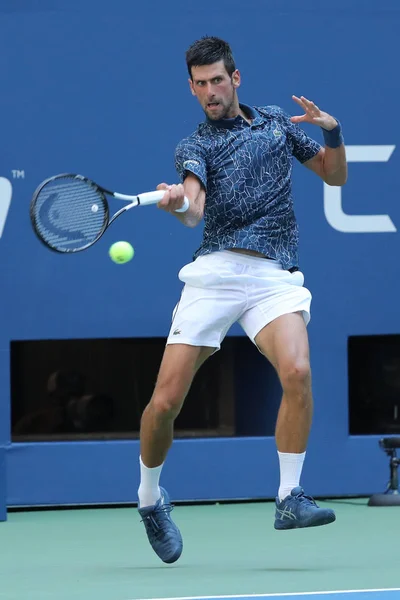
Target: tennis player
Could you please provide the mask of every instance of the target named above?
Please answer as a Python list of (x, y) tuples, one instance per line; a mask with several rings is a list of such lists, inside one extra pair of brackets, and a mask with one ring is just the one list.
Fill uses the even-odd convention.
[[(162, 561), (172, 563), (180, 557), (183, 545), (181, 533), (169, 514), (173, 507), (165, 489), (160, 486), (160, 475), (173, 439), (174, 422), (181, 409), (195, 374), (207, 358), (219, 349), (223, 340), (233, 323), (238, 322), (250, 339), (275, 368), (282, 386), (283, 394), (276, 425), (277, 458), (280, 468), (280, 483), (277, 495), (274, 527), (279, 530), (326, 525), (336, 520), (334, 511), (321, 507), (299, 486), (312, 419), (313, 406), (307, 325), (310, 319), (311, 292), (304, 286), (304, 277), (299, 267), (298, 246), (298, 228), (293, 208), (292, 189), (292, 156), (331, 186), (343, 186), (347, 178), (347, 165), (341, 123), (304, 97), (292, 97), (304, 114), (290, 117), (278, 106), (250, 106), (239, 102), (237, 94), (241, 81), (229, 44), (217, 37), (205, 37), (195, 42), (186, 53), (190, 89), (205, 113), (205, 119), (193, 133), (179, 143), (176, 149), (175, 162), (181, 183), (158, 185), (166, 192), (158, 207), (173, 214), (186, 226), (195, 227), (204, 217), (204, 235), (193, 261), (180, 269), (179, 276), (184, 285), (181, 297), (173, 313), (172, 324), (153, 395), (143, 414), (141, 424), (139, 509), (151, 546)], [(310, 123), (320, 128), (323, 145), (307, 136), (298, 123)], [(190, 209), (184, 213), (179, 212), (185, 195), (190, 199)], [(242, 468), (252, 469), (251, 461)]]

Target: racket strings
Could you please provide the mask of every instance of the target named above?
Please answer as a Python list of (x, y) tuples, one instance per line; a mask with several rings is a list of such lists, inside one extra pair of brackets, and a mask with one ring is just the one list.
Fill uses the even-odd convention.
[(80, 249), (94, 242), (102, 232), (108, 217), (106, 204), (100, 191), (86, 182), (76, 179), (53, 181), (46, 185), (40, 192), (36, 200), (34, 212), (35, 223), (39, 233), (50, 246), (62, 251), (75, 250)]

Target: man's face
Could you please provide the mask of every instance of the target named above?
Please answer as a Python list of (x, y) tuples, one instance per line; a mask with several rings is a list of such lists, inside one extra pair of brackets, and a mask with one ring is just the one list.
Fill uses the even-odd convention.
[(211, 65), (192, 67), (192, 78), (189, 82), (192, 94), (196, 96), (207, 116), (213, 120), (218, 120), (224, 118), (232, 118), (238, 114), (238, 104), (237, 100), (236, 89), (240, 84), (240, 73), (236, 70), (231, 76), (227, 73), (223, 60)]

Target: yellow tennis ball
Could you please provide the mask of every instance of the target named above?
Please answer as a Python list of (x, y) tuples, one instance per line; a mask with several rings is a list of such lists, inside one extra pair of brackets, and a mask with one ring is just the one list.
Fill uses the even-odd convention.
[(119, 241), (112, 244), (109, 250), (109, 255), (111, 259), (114, 262), (118, 264), (123, 264), (129, 261), (133, 258), (134, 254), (134, 249), (130, 243), (123, 241)]

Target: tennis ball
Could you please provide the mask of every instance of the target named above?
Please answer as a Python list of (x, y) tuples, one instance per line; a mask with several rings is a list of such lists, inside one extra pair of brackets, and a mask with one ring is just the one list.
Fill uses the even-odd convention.
[(123, 264), (129, 261), (133, 258), (134, 254), (134, 249), (130, 243), (123, 241), (119, 241), (112, 244), (109, 250), (109, 255), (113, 262), (119, 264)]

